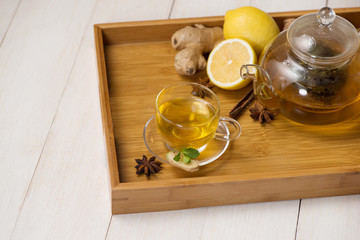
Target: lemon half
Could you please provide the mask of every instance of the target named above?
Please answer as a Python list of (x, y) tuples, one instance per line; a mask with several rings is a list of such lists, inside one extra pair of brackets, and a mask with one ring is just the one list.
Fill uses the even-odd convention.
[(212, 83), (218, 87), (223, 89), (234, 90), (242, 88), (249, 84), (252, 80), (250, 78), (242, 79), (240, 75), (240, 69), (242, 65), (247, 64), (252, 64), (256, 63), (257, 59), (256, 54), (253, 49), (249, 43), (241, 39), (235, 38), (231, 38), (223, 41), (216, 46), (212, 51), (209, 56), (207, 66), (207, 73), (209, 78)]

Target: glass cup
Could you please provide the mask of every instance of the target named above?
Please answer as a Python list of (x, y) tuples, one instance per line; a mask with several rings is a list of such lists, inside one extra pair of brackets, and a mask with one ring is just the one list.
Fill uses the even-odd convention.
[[(177, 83), (169, 86), (160, 91), (156, 99), (156, 127), (163, 140), (169, 149), (179, 151), (183, 148), (192, 148), (196, 149), (200, 152), (204, 150), (209, 142), (214, 138), (223, 141), (229, 141), (237, 139), (241, 133), (241, 126), (237, 121), (231, 118), (220, 116), (220, 104), (219, 100), (213, 91), (203, 85), (195, 83)], [(226, 131), (216, 131), (220, 126), (229, 129)]]

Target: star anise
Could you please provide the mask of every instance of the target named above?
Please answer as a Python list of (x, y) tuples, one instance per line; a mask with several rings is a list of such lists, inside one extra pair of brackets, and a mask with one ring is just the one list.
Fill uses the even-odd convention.
[(143, 159), (135, 159), (135, 160), (138, 165), (134, 167), (138, 170), (136, 170), (136, 174), (141, 175), (139, 174), (145, 173), (146, 176), (149, 176), (158, 172), (162, 169), (161, 166), (162, 163), (158, 161), (155, 161), (156, 157), (154, 156), (148, 159), (144, 154), (142, 158)]
[(278, 113), (269, 110), (256, 102), (254, 107), (251, 107), (249, 110), (251, 114), (249, 116), (255, 120), (257, 120), (261, 123), (265, 123), (263, 122), (269, 123), (274, 119), (277, 114)]
[[(209, 93), (203, 90), (205, 89), (202, 88), (194, 85), (192, 93), (193, 95), (201, 98), (208, 97), (209, 97)], [(208, 77), (204, 78), (199, 78), (197, 82), (198, 83), (202, 85), (211, 89), (215, 86), (214, 85), (212, 82), (211, 83)]]

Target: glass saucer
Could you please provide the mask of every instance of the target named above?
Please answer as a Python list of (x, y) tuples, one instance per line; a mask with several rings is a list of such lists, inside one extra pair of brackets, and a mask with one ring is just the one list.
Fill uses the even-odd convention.
[[(166, 154), (170, 151), (166, 144), (163, 141), (161, 137), (156, 128), (155, 116), (152, 116), (148, 121), (144, 127), (143, 136), (145, 144), (150, 152), (159, 160), (165, 163), (169, 163), (166, 159)], [(229, 145), (229, 141), (223, 141), (213, 138), (206, 146), (201, 152), (197, 160), (199, 160), (199, 167), (210, 163), (217, 159), (225, 152)], [(220, 123), (216, 132), (229, 134), (229, 130), (224, 123)]]

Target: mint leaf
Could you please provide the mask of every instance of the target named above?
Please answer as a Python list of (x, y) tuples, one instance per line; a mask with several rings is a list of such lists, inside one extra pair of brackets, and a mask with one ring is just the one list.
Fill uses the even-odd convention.
[(181, 153), (185, 156), (186, 156), (191, 159), (195, 159), (196, 158), (200, 155), (199, 151), (195, 150), (197, 149), (191, 148), (183, 148), (181, 151)]
[(173, 159), (177, 162), (180, 160), (180, 151)]
[(182, 161), (185, 163), (190, 163), (191, 159), (192, 158), (186, 157), (188, 156), (183, 155)]

